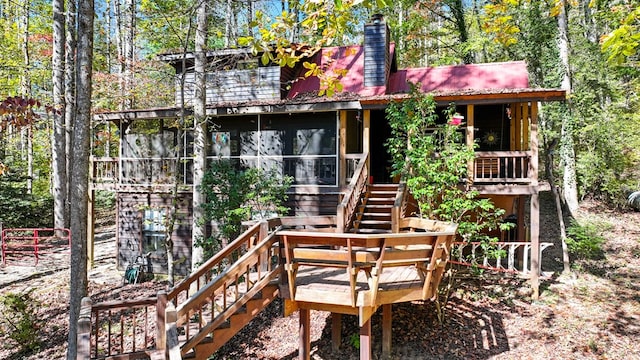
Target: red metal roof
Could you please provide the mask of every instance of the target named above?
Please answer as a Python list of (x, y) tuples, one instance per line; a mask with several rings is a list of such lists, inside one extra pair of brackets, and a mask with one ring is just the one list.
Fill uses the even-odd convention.
[[(324, 69), (327, 75), (335, 75), (342, 69), (346, 70), (346, 74), (340, 77), (344, 92), (355, 94), (364, 97), (377, 95), (406, 93), (409, 89), (407, 82), (420, 83), (423, 91), (444, 93), (468, 90), (481, 90), (518, 89), (529, 88), (527, 66), (523, 61), (495, 63), (460, 65), (402, 69), (390, 74), (387, 87), (364, 87), (364, 51), (361, 45), (343, 47), (330, 47), (321, 49), (316, 55), (313, 61)], [(320, 80), (316, 77), (299, 79), (292, 86), (287, 98), (294, 99), (305, 94), (316, 93), (320, 90)], [(391, 55), (395, 49), (392, 43)]]

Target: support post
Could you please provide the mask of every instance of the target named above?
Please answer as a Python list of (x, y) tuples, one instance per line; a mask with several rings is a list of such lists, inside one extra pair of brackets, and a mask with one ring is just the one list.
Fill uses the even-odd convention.
[(391, 354), (392, 338), (392, 304), (383, 304), (382, 325), (382, 358), (389, 358)]
[(530, 215), (531, 227), (530, 231), (531, 241), (531, 278), (532, 296), (533, 300), (538, 299), (539, 295), (540, 259), (539, 226), (539, 195), (537, 193), (531, 195), (530, 204)]
[(94, 264), (95, 256), (95, 190), (91, 188), (88, 192), (88, 197), (87, 238), (87, 269), (92, 269)]
[(341, 337), (342, 323), (342, 314), (338, 313), (331, 313), (331, 317), (332, 321), (331, 328), (332, 350), (334, 352), (338, 351), (342, 341)]
[(167, 293), (164, 291), (160, 291), (157, 293), (156, 316), (156, 350), (165, 350), (167, 345), (166, 328), (165, 315), (167, 303)]
[(371, 319), (369, 318), (360, 328), (360, 360), (370, 360), (372, 355), (371, 336)]
[(178, 338), (177, 325), (177, 312), (173, 303), (169, 302), (167, 305), (165, 312), (166, 346), (166, 359), (173, 360), (177, 360), (182, 359)]
[(310, 310), (306, 309), (300, 309), (299, 314), (299, 353), (298, 360), (310, 360)]
[(78, 320), (77, 341), (77, 360), (89, 360), (91, 355), (91, 322), (92, 302), (90, 297), (84, 297), (81, 301), (81, 306)]

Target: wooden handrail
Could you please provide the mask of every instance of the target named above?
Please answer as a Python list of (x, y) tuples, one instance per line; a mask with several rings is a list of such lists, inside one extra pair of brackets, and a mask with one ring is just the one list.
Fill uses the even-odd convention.
[(346, 231), (349, 227), (352, 218), (359, 201), (360, 197), (366, 186), (369, 177), (368, 166), (369, 153), (365, 153), (360, 160), (348, 187), (344, 197), (337, 208), (337, 227), (336, 232), (340, 233)]
[[(237, 238), (192, 272), (189, 277), (184, 279), (172, 289), (167, 295), (168, 301), (172, 301), (177, 308), (180, 293), (185, 292), (185, 298), (189, 298), (189, 291), (194, 290), (197, 292), (211, 280), (211, 274), (213, 269), (220, 269), (220, 264), (229, 258), (235, 255), (238, 259), (242, 254), (237, 254), (243, 247), (247, 250), (257, 243), (263, 222), (258, 222), (245, 231)], [(280, 225), (280, 219), (272, 219), (266, 223), (271, 227)], [(205, 283), (200, 283), (203, 278)], [(191, 288), (195, 285), (195, 289)]]
[[(182, 346), (181, 351), (183, 355), (194, 348), (207, 336), (225, 322), (267, 285), (280, 275), (281, 269), (279, 262), (272, 262), (274, 258), (277, 259), (279, 251), (274, 246), (278, 239), (273, 231), (229, 267), (219, 274), (185, 302), (176, 308), (177, 316), (176, 326), (181, 327), (187, 325), (191, 316), (197, 313), (202, 317), (205, 312), (203, 308), (207, 307), (211, 313), (210, 319), (201, 327), (197, 333), (191, 336), (187, 331), (187, 341)], [(234, 284), (236, 292), (233, 296), (228, 296), (229, 282)], [(240, 283), (245, 284), (245, 292), (239, 296), (237, 289)], [(216, 297), (220, 297), (221, 305), (216, 303)], [(266, 265), (267, 269), (261, 272), (261, 267)], [(216, 312), (218, 306), (223, 308)], [(237, 282), (243, 277), (243, 281)]]

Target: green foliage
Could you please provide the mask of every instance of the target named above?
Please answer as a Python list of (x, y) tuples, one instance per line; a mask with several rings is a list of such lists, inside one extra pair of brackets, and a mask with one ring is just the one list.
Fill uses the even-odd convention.
[(0, 222), (6, 228), (25, 228), (52, 227), (53, 223), (53, 203), (52, 198), (48, 195), (44, 195), (26, 194), (25, 180), (11, 175), (4, 175), (0, 177), (0, 207), (3, 211), (0, 214)]
[(567, 244), (570, 252), (575, 259), (588, 260), (596, 260), (604, 258), (604, 254), (602, 246), (605, 240), (603, 236), (601, 235), (603, 231), (607, 230), (607, 226), (602, 224), (590, 223), (583, 225), (573, 221), (567, 230)]
[(360, 339), (359, 334), (355, 333), (353, 334), (351, 334), (349, 338), (349, 344), (355, 348), (358, 349), (360, 349)]
[(21, 353), (33, 353), (39, 350), (41, 345), (38, 336), (38, 331), (44, 321), (38, 317), (37, 311), (38, 309), (38, 304), (32, 297), (30, 292), (23, 293), (9, 293), (0, 297), (0, 336), (8, 341), (3, 342), (5, 347), (19, 346)]
[(212, 162), (209, 169), (205, 174), (200, 188), (205, 194), (207, 201), (203, 206), (205, 217), (204, 221), (211, 221), (215, 222), (217, 229), (211, 237), (199, 241), (198, 245), (204, 249), (204, 255), (205, 259), (209, 258), (230, 241), (234, 240), (242, 231), (242, 221), (263, 219), (273, 216), (284, 214), (289, 210), (283, 206), (286, 199), (286, 192), (293, 180), (290, 176), (283, 177), (274, 169), (267, 171), (259, 168), (237, 169), (231, 161), (226, 159), (219, 159)]
[(461, 120), (454, 117), (455, 109), (452, 105), (443, 114), (442, 122), (436, 110), (436, 104), (431, 95), (422, 94), (416, 86), (412, 85), (411, 96), (408, 100), (391, 104), (387, 109), (392, 135), (387, 141), (386, 145), (392, 157), (393, 173), (405, 179), (408, 187), (418, 204), (421, 217), (459, 223), (458, 231), (466, 241), (488, 241), (488, 237), (481, 234), (486, 231), (508, 226), (500, 223), (504, 210), (496, 208), (490, 199), (479, 198), (478, 193), (465, 187), (464, 180), (467, 176), (467, 166), (474, 158), (474, 149), (464, 144), (462, 132), (457, 131)]

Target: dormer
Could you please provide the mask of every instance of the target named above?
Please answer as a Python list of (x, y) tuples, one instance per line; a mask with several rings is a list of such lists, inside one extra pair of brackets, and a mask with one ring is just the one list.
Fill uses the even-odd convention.
[[(254, 56), (248, 49), (226, 49), (206, 52), (208, 62), (206, 79), (207, 105), (217, 104), (280, 100), (283, 93), (282, 84), (286, 82), (285, 76), (289, 76), (290, 69), (281, 67), (275, 64), (263, 65), (259, 56)], [(175, 95), (176, 107), (181, 105), (181, 80), (184, 73), (184, 89), (186, 106), (192, 105), (195, 93), (194, 53), (181, 54), (162, 54), (159, 58), (173, 66), (176, 71), (175, 81), (176, 85)]]

